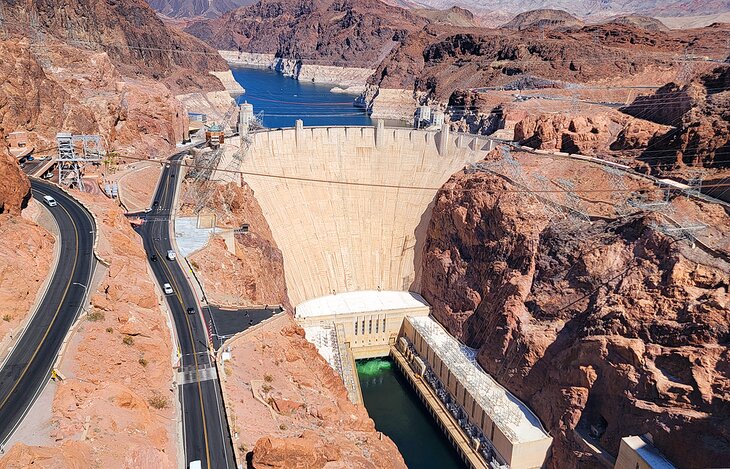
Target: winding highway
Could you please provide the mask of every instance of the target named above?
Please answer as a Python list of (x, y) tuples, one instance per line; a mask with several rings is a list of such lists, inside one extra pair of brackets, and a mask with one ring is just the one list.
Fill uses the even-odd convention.
[[(76, 201), (54, 185), (36, 180), (31, 180), (33, 197), (46, 206), (54, 217), (60, 231), (60, 259), (39, 307), (28, 323), (15, 347), (0, 368), (0, 443), (4, 443), (18, 426), (50, 378), (51, 370), (67, 332), (78, 316), (84, 305), (96, 262), (93, 253), (95, 234), (95, 225), (92, 216)], [(43, 200), (43, 195), (51, 195), (57, 202), (58, 206), (48, 207)], [(22, 276), (23, 272), (18, 270), (17, 275)]]
[(200, 460), (204, 468), (212, 469), (235, 468), (232, 442), (229, 432), (215, 365), (209, 353), (209, 335), (202, 318), (198, 301), (180, 264), (167, 258), (167, 251), (173, 249), (170, 237), (170, 216), (174, 204), (179, 160), (184, 157), (184, 152), (171, 157), (170, 163), (163, 168), (155, 196), (156, 203), (145, 217), (145, 221), (138, 231), (141, 235), (157, 282), (161, 285), (168, 284), (172, 287), (173, 293), (165, 295), (168, 307), (173, 317), (181, 358), (177, 382), (182, 411), (186, 466), (192, 461)]

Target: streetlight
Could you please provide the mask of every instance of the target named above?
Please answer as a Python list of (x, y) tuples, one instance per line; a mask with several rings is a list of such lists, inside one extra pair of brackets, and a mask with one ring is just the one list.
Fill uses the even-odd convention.
[[(84, 297), (86, 297), (88, 292), (87, 286), (78, 282), (73, 282), (72, 285), (76, 285), (80, 286), (84, 288)], [(88, 310), (85, 308), (83, 304), (86, 301), (82, 302), (82, 309), (87, 316), (88, 314)]]

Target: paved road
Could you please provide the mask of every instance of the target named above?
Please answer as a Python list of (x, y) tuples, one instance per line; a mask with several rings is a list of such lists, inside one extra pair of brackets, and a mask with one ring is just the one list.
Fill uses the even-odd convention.
[[(186, 465), (191, 461), (200, 460), (203, 467), (208, 469), (235, 468), (232, 444), (228, 428), (219, 385), (213, 362), (208, 352), (208, 332), (203, 323), (195, 294), (179, 264), (166, 258), (166, 254), (172, 247), (169, 237), (170, 214), (175, 195), (178, 168), (176, 162), (184, 156), (180, 153), (171, 158), (171, 166), (163, 169), (155, 197), (158, 203), (150, 213), (144, 215), (146, 221), (138, 230), (142, 237), (148, 256), (156, 255), (157, 261), (149, 261), (159, 285), (169, 283), (174, 290), (173, 294), (166, 295), (166, 301), (173, 317), (181, 355), (181, 362), (178, 386), (183, 414), (183, 425)], [(188, 307), (194, 308), (193, 315), (186, 312)]]
[[(93, 251), (95, 225), (92, 217), (82, 206), (54, 185), (32, 179), (32, 191), (35, 198), (42, 200), (42, 195), (52, 195), (59, 205), (49, 208), (60, 228), (60, 261), (38, 310), (28, 324), (19, 341), (0, 370), (0, 442), (4, 442), (17, 427), (40, 392), (50, 378), (50, 372), (64, 338), (81, 310), (86, 299), (86, 291), (92, 277), (95, 261)], [(16, 275), (23, 275), (21, 270)]]
[(282, 311), (279, 307), (261, 308), (227, 309), (218, 307), (214, 305), (204, 306), (204, 314), (208, 323), (212, 326), (213, 346), (217, 349), (228, 339), (237, 333), (256, 325)]

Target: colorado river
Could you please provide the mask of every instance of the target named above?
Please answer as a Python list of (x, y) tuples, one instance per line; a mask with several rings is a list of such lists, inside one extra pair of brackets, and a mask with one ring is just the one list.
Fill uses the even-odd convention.
[(354, 96), (349, 94), (337, 94), (329, 92), (335, 85), (298, 81), (287, 77), (267, 69), (260, 69), (236, 67), (232, 69), (233, 76), (245, 89), (246, 93), (237, 99), (240, 104), (245, 100), (254, 105), (254, 113), (263, 112), (263, 123), (268, 128), (294, 127), (296, 119), (302, 119), (305, 126), (334, 125), (371, 125), (371, 120), (364, 109), (358, 108), (353, 105)]
[(365, 405), (378, 430), (390, 437), (397, 445), (408, 467), (412, 469), (433, 469), (463, 468), (463, 464), (440, 430), (433, 421), (428, 412), (390, 359), (358, 360), (357, 369)]

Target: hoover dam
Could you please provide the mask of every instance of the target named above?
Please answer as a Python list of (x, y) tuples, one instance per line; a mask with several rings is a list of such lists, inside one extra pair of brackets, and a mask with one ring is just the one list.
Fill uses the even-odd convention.
[[(429, 316), (430, 307), (420, 294), (422, 254), (436, 193), (452, 175), (469, 164), (483, 160), (496, 145), (494, 140), (474, 135), (452, 134), (446, 125), (438, 131), (388, 128), (380, 121), (375, 127), (306, 127), (298, 120), (293, 128), (246, 133), (230, 139), (214, 178), (232, 179), (224, 170), (240, 164), (234, 171), (252, 188), (277, 245), (281, 249), (288, 294), (295, 309), (294, 317), (310, 341), (344, 381), (351, 401), (362, 404), (363, 399), (355, 368), (355, 359), (392, 357), (463, 461), (468, 467), (540, 467), (552, 441), (536, 416), (473, 362), (473, 358)], [(417, 318), (437, 334), (424, 333), (416, 340), (408, 325)], [(451, 355), (437, 355), (433, 350), (449, 350)]]
[(285, 129), (251, 134), (252, 144), (240, 168), (246, 181), (254, 191), (283, 256), (289, 297), (295, 306), (305, 301), (328, 295), (357, 291), (419, 291), (419, 255), (430, 218), (431, 204), (438, 190), (451, 176), (469, 163), (482, 160), (493, 147), (493, 142), (485, 138), (470, 137), (468, 141), (440, 132), (380, 127), (326, 127)]

